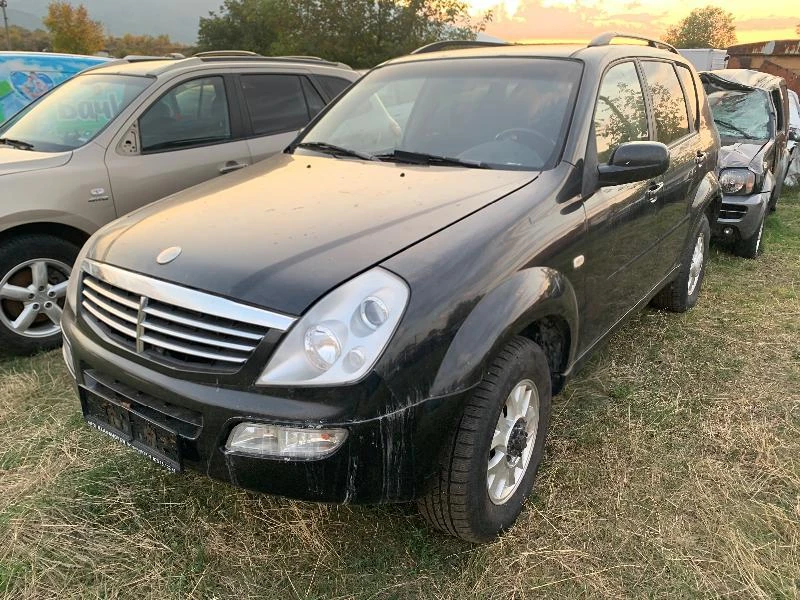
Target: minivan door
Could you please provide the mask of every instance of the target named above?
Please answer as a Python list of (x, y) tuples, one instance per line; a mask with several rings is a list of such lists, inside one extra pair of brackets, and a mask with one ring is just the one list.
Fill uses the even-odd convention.
[(219, 74), (186, 80), (175, 85), (139, 112), (135, 120), (106, 152), (106, 163), (109, 173), (113, 197), (118, 217), (144, 205), (205, 181), (246, 167), (252, 162), (247, 142), (242, 137), (239, 110), (231, 111), (230, 82)]

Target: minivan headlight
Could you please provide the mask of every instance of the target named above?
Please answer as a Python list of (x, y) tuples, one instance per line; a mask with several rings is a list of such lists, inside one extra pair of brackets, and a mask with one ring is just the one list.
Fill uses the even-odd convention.
[(723, 193), (727, 195), (748, 195), (752, 193), (755, 186), (755, 174), (747, 168), (732, 168), (722, 170), (719, 179)]
[(358, 381), (372, 369), (390, 340), (406, 308), (410, 294), (407, 284), (399, 277), (382, 268), (374, 268), (335, 289), (314, 305), (288, 332), (257, 382), (258, 385), (305, 386), (340, 385)]

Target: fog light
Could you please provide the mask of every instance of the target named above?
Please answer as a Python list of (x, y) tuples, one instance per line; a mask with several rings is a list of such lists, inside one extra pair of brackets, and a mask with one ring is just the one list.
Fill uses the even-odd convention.
[(323, 458), (334, 453), (346, 440), (348, 433), (346, 429), (307, 429), (284, 427), (275, 425), (255, 423), (243, 423), (236, 426), (231, 433), (226, 446), (227, 450), (256, 456), (286, 458), (314, 459)]
[(68, 370), (73, 378), (76, 378), (76, 374), (72, 352), (71, 345), (68, 339), (63, 335), (62, 354), (63, 358)]
[(724, 235), (729, 236), (731, 236), (734, 232), (733, 228), (731, 227), (725, 227), (723, 230)]

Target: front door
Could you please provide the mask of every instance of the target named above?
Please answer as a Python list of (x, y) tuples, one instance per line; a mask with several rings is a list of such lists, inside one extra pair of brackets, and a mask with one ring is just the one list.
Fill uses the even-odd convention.
[[(654, 180), (600, 188), (585, 201), (588, 230), (585, 256), (587, 298), (584, 338), (587, 347), (601, 337), (651, 290), (657, 281), (651, 267), (654, 242), (651, 231), (658, 213), (652, 200), (663, 182), (662, 177)], [(648, 121), (643, 89), (635, 63), (627, 61), (612, 66), (604, 76), (597, 99), (594, 121), (595, 139), (598, 164), (607, 163), (616, 148), (624, 142), (650, 140)], [(593, 164), (593, 157), (588, 157), (587, 162)]]
[(135, 123), (118, 144), (112, 144), (107, 151), (106, 160), (114, 202), (119, 217), (139, 207), (215, 177), (244, 168), (252, 162), (247, 142), (238, 135), (236, 124), (231, 117), (226, 81), (222, 76), (207, 76), (179, 83), (142, 110)]

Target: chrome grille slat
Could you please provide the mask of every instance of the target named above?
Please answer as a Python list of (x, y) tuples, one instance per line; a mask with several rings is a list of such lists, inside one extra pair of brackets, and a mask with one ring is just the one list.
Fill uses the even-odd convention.
[(85, 290), (84, 293), (84, 298), (89, 300), (96, 306), (98, 306), (104, 310), (120, 319), (136, 325), (137, 321), (136, 313), (129, 314), (117, 309), (103, 300), (95, 296), (92, 292)]
[(239, 344), (188, 333), (149, 322), (145, 321), (142, 326), (147, 331), (151, 331), (178, 338), (184, 340), (210, 346), (214, 346), (231, 350), (243, 352), (252, 352), (255, 348), (257, 344), (249, 345)]
[(92, 261), (82, 263), (82, 307), (85, 319), (107, 334), (109, 340), (126, 349), (163, 364), (213, 373), (236, 372), (245, 365), (270, 330), (286, 331), (294, 322), (294, 318), (234, 302), (226, 299), (161, 281)]
[(246, 357), (242, 358), (213, 352), (204, 352), (191, 347), (165, 341), (146, 334), (141, 337), (143, 342), (161, 348), (178, 352), (189, 355), (212, 360), (218, 360), (231, 363), (242, 364), (248, 359)]
[(173, 313), (157, 308), (148, 306), (143, 310), (146, 314), (168, 321), (176, 322), (182, 325), (204, 329), (216, 333), (238, 337), (256, 341), (263, 338), (263, 334), (258, 334), (246, 331), (240, 331), (208, 323), (206, 323)]

